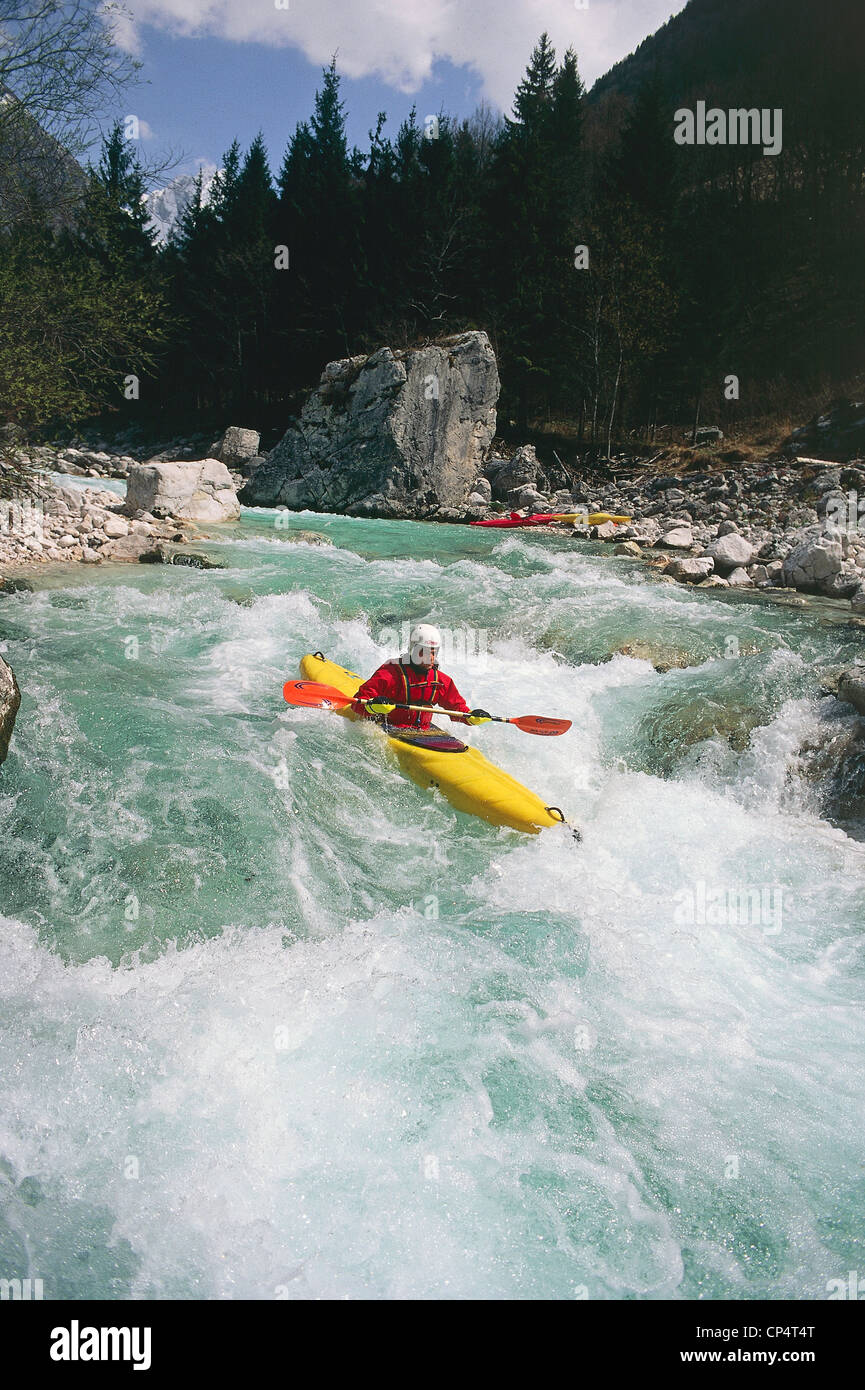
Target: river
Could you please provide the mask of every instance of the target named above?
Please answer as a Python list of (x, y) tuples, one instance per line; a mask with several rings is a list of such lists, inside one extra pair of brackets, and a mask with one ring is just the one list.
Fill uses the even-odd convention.
[[(830, 1280), (865, 1267), (863, 857), (859, 833), (823, 818), (820, 786), (801, 773), (796, 750), (817, 724), (817, 670), (852, 658), (862, 634), (829, 605), (795, 609), (753, 595), (713, 594), (657, 582), (638, 564), (552, 535), (484, 534), (467, 528), (314, 516), (249, 511), (209, 552), (225, 569), (135, 566), (45, 572), (35, 591), (0, 599), (0, 639), (24, 696), (0, 793), (0, 1277), (43, 1278), (46, 1298), (823, 1299)], [(582, 826), (582, 844), (556, 828), (530, 838), (465, 817), (398, 775), (375, 732), (315, 710), (288, 710), (280, 689), (310, 649), (366, 674), (386, 656), (403, 621), (432, 619), (452, 635), (447, 667), (470, 703), (504, 714), (540, 713), (574, 720), (563, 739), (532, 738), (495, 724), (466, 737)], [(646, 660), (611, 652), (641, 642), (679, 650), (694, 664), (660, 673)], [(292, 539), (299, 530), (327, 536), (330, 546)]]

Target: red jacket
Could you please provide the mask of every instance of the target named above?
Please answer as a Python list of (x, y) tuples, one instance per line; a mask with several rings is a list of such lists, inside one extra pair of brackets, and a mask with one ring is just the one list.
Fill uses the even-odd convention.
[[(399, 661), (392, 661), (384, 664), (360, 687), (351, 708), (358, 713), (364, 713), (363, 701), (378, 700), (398, 704), (419, 704), (436, 705), (468, 714), (470, 710), (451, 678), (436, 668), (423, 668)], [(395, 709), (387, 718), (390, 725), (395, 727), (428, 728), (432, 721), (432, 712)]]

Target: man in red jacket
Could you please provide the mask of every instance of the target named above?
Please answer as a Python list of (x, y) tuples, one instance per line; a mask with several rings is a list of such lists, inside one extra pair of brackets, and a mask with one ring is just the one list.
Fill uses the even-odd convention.
[[(437, 662), (441, 644), (441, 634), (437, 628), (428, 624), (418, 624), (411, 631), (409, 638), (409, 652), (400, 656), (399, 660), (384, 663), (359, 689), (351, 707), (356, 713), (381, 718), (392, 728), (427, 729), (432, 722), (432, 706), (459, 713), (451, 715), (456, 721), (474, 725), (489, 722), (491, 717), (483, 709), (470, 710), (451, 678), (439, 670)], [(398, 707), (405, 704), (429, 706), (423, 710), (409, 710)]]

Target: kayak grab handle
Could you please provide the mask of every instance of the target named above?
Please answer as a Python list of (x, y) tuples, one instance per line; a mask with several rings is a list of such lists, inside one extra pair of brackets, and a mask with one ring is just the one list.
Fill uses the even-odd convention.
[(319, 651), (317, 651), (312, 654), (317, 660), (325, 661), (326, 659), (323, 653)]
[(579, 844), (582, 840), (582, 833), (578, 827), (568, 822), (561, 808), (554, 806), (547, 806), (545, 808), (549, 814), (553, 816), (561, 823), (569, 825), (574, 841)]

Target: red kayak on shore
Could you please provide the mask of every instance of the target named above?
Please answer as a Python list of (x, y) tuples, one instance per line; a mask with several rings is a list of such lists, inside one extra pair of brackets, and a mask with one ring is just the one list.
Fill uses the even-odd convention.
[(474, 526), (506, 529), (535, 526), (547, 524), (559, 519), (551, 514), (537, 514), (529, 516), (522, 516), (517, 513), (512, 513), (508, 516), (474, 521), (469, 524)]
[(473, 526), (507, 529), (535, 527), (556, 522), (572, 524), (580, 520), (583, 524), (598, 525), (613, 521), (616, 525), (628, 523), (632, 518), (625, 516), (618, 516), (608, 513), (595, 513), (587, 515), (576, 513), (535, 514), (524, 516), (512, 511), (508, 516), (473, 521), (469, 524)]

